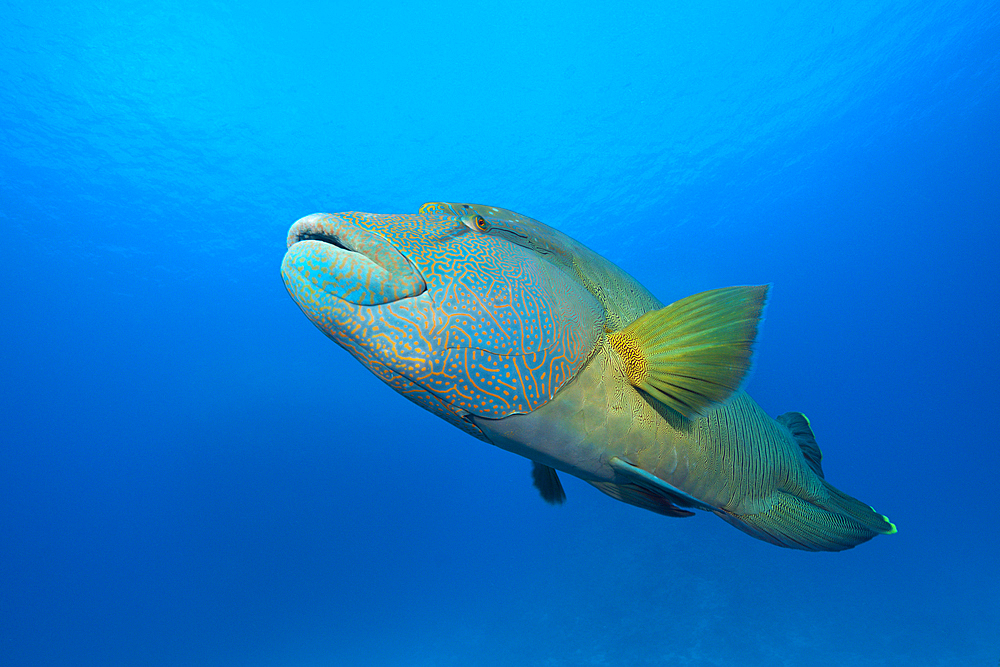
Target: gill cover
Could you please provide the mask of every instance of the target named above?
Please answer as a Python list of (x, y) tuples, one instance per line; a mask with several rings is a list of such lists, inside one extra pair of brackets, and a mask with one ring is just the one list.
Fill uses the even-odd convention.
[(531, 411), (546, 402), (585, 362), (603, 334), (605, 320), (602, 306), (580, 282), (558, 265), (543, 260), (535, 250), (485, 232), (485, 223), (464, 214), (379, 215), (352, 212), (306, 216), (292, 227), (281, 273), (292, 297), (316, 326), (394, 388), (424, 407), (454, 423), (466, 414), (495, 419)]

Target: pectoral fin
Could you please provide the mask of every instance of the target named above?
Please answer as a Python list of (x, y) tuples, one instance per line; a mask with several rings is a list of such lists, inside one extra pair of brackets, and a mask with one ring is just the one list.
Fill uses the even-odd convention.
[(617, 457), (612, 457), (609, 462), (610, 466), (618, 473), (633, 483), (668, 500), (675, 505), (710, 511), (716, 509), (654, 475)]
[(750, 369), (752, 349), (769, 289), (769, 285), (729, 287), (695, 294), (656, 311), (648, 312), (620, 331), (608, 334), (608, 339), (623, 361), (630, 383), (690, 419), (730, 397), (740, 386)]
[(555, 469), (533, 461), (532, 479), (534, 485), (539, 491), (543, 499), (551, 504), (562, 504), (566, 499), (565, 493)]

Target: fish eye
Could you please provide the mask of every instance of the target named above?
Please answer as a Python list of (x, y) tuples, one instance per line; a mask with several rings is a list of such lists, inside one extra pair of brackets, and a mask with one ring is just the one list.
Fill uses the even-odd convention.
[(489, 231), (490, 227), (486, 220), (481, 215), (473, 214), (468, 214), (460, 217), (460, 220), (470, 229), (474, 231), (485, 232)]

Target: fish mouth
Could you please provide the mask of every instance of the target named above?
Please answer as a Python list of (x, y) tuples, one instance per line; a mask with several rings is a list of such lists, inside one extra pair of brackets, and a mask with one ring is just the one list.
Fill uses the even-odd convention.
[(289, 290), (298, 301), (299, 288), (308, 285), (336, 298), (358, 305), (379, 305), (422, 294), (427, 290), (426, 283), (420, 273), (406, 257), (385, 237), (359, 224), (368, 214), (359, 213), (337, 214), (316, 213), (302, 218), (293, 224), (288, 233), (286, 254), (282, 264), (282, 275)]

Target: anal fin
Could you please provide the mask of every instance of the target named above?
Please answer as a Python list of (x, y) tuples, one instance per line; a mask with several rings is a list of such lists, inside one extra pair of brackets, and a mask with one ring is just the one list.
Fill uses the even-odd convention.
[(665, 496), (653, 492), (639, 485), (630, 483), (618, 484), (611, 482), (602, 482), (590, 481), (591, 484), (604, 493), (615, 499), (659, 514), (672, 517), (687, 517), (694, 516), (693, 512), (676, 506)]
[(617, 472), (634, 484), (654, 494), (661, 496), (676, 505), (708, 511), (712, 511), (716, 509), (654, 475), (618, 457), (612, 457), (609, 462), (610, 466)]

